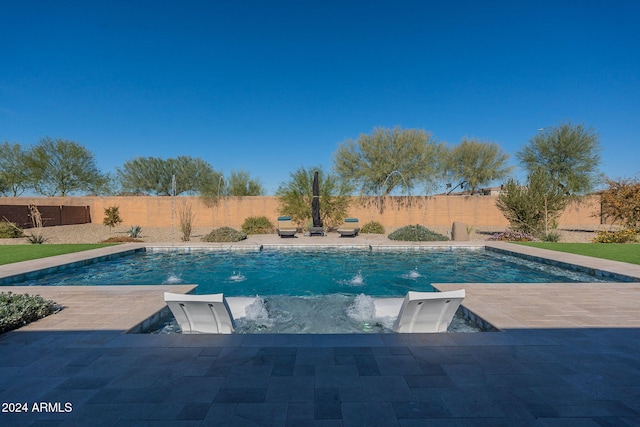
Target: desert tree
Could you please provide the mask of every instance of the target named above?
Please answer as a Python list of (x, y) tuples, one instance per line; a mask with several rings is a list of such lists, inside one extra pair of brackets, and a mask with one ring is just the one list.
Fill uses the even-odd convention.
[(228, 176), (225, 188), (228, 195), (233, 196), (258, 196), (266, 194), (264, 188), (259, 180), (251, 178), (249, 172), (242, 170), (232, 170), (229, 176)]
[(361, 195), (371, 195), (386, 196), (396, 189), (409, 192), (417, 185), (433, 182), (438, 174), (443, 157), (444, 145), (437, 142), (431, 134), (423, 130), (415, 129), (403, 129), (396, 127), (392, 129), (384, 128), (375, 128), (370, 135), (363, 134), (356, 140), (348, 140), (340, 144), (334, 155), (334, 170), (340, 178), (359, 190)]
[(329, 227), (337, 226), (346, 216), (350, 200), (351, 186), (334, 174), (325, 172), (321, 166), (308, 168), (301, 167), (291, 173), (289, 181), (282, 183), (276, 191), (280, 203), (279, 214), (291, 216), (293, 222), (302, 227), (312, 220), (311, 207), (313, 196), (313, 188), (314, 172), (319, 171), (320, 206), (321, 220)]
[(640, 231), (640, 181), (636, 178), (632, 179), (619, 179), (615, 180), (611, 179), (606, 179), (607, 188), (601, 192), (601, 214), (604, 219), (611, 220), (614, 224), (619, 223), (628, 229)]
[(11, 196), (15, 197), (19, 196), (32, 186), (32, 181), (29, 173), (27, 159), (27, 153), (19, 144), (15, 143), (3, 142), (0, 146), (0, 193), (6, 196)]
[(117, 176), (123, 191), (151, 193), (157, 195), (169, 196), (173, 194), (173, 179), (175, 175), (175, 195), (186, 193), (202, 193), (213, 187), (220, 179), (222, 175), (213, 169), (209, 163), (201, 159), (188, 156), (180, 156), (176, 158), (165, 159), (154, 157), (139, 157), (125, 162), (121, 168), (117, 168)]
[(526, 171), (530, 174), (539, 169), (547, 171), (551, 180), (567, 194), (576, 195), (584, 194), (592, 190), (599, 180), (600, 144), (598, 135), (592, 128), (586, 128), (582, 125), (574, 125), (570, 123), (563, 123), (556, 127), (544, 128), (530, 140), (528, 145), (517, 153), (517, 157)]
[(496, 202), (498, 208), (509, 222), (510, 229), (527, 233), (544, 240), (556, 240), (559, 236), (556, 231), (557, 227), (557, 220), (566, 207), (570, 199), (552, 178), (548, 172), (542, 169), (536, 169), (529, 175), (526, 183), (523, 185), (511, 178), (504, 186)]
[(34, 188), (37, 192), (46, 196), (65, 196), (76, 192), (83, 191), (96, 194), (103, 193), (108, 182), (108, 177), (99, 171), (93, 154), (83, 146), (75, 142), (58, 138), (54, 140), (46, 136), (27, 152), (26, 159), (27, 169)]
[(447, 155), (446, 168), (453, 180), (463, 182), (470, 188), (472, 195), (481, 186), (489, 184), (494, 181), (506, 178), (513, 168), (506, 165), (509, 157), (496, 143), (483, 142), (473, 138), (464, 138), (460, 144), (451, 148)]

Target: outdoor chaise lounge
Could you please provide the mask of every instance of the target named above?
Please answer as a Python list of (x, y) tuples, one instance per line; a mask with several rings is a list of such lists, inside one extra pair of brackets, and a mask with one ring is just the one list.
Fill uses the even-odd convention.
[(340, 235), (340, 237), (353, 237), (357, 236), (360, 230), (358, 218), (346, 218), (343, 225), (342, 225), (336, 230)]
[(405, 297), (396, 320), (393, 327), (394, 332), (406, 333), (445, 332), (450, 324), (457, 310), (465, 296), (465, 289), (445, 292), (417, 292), (409, 291)]
[(295, 237), (297, 230), (296, 226), (292, 222), (290, 216), (280, 216), (277, 220), (277, 232), (280, 237)]
[(202, 295), (180, 294), (170, 293), (164, 292), (164, 299), (171, 310), (183, 334), (203, 333), (224, 334), (231, 334), (235, 328), (235, 324), (228, 304), (222, 293), (218, 294)]

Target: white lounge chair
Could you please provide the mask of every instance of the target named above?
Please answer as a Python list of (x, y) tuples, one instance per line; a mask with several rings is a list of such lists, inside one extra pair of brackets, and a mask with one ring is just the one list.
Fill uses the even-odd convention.
[(457, 310), (465, 296), (465, 289), (446, 292), (417, 292), (409, 291), (405, 297), (398, 316), (392, 329), (396, 332), (405, 333), (412, 333), (445, 332), (452, 320)]
[(183, 333), (188, 334), (199, 333), (228, 334), (232, 333), (235, 328), (235, 324), (228, 304), (222, 293), (205, 295), (178, 294), (165, 292), (164, 299), (171, 310)]

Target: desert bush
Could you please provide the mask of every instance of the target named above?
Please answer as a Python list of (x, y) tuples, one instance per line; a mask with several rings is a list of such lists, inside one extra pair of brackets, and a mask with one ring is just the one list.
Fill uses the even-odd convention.
[(27, 294), (15, 294), (10, 292), (6, 293), (0, 293), (0, 333), (15, 329), (53, 313), (55, 309), (55, 302), (43, 299), (39, 294), (34, 296)]
[(208, 242), (236, 242), (247, 238), (246, 234), (229, 227), (222, 227), (215, 229), (211, 232), (203, 237), (201, 241)]
[(6, 221), (0, 221), (0, 238), (19, 238), (24, 237), (24, 233), (22, 229), (19, 228), (16, 224)]
[(114, 236), (102, 241), (101, 243), (136, 243), (143, 242), (143, 240), (129, 236)]
[(601, 193), (601, 198), (602, 210), (601, 214), (603, 218), (622, 225), (629, 229), (640, 231), (640, 181), (637, 179), (621, 179), (617, 181), (611, 180), (607, 180), (608, 188)]
[(551, 176), (540, 169), (531, 174), (525, 184), (521, 185), (514, 180), (509, 180), (496, 201), (496, 205), (509, 222), (509, 229), (531, 234), (542, 239), (557, 229), (558, 219), (565, 208), (570, 198)]
[(132, 226), (128, 232), (128, 236), (135, 239), (136, 238), (141, 237), (142, 229), (140, 226), (136, 225), (137, 226)]
[(122, 222), (124, 220), (120, 217), (119, 210), (119, 206), (112, 206), (103, 210), (105, 215), (103, 220), (103, 224), (111, 229)]
[(506, 230), (506, 231), (493, 234), (488, 240), (495, 241), (533, 241), (536, 239), (532, 235), (519, 231), (510, 230)]
[(179, 212), (179, 218), (181, 235), (181, 241), (185, 242), (189, 241), (193, 230), (193, 222), (196, 215), (192, 208), (191, 204), (188, 203), (184, 203), (181, 208)]
[(592, 242), (597, 243), (626, 243), (637, 242), (638, 233), (633, 229), (622, 229), (624, 230), (610, 231), (602, 230), (596, 231), (596, 237), (592, 239)]
[(264, 216), (257, 217), (250, 217), (246, 218), (241, 228), (244, 233), (248, 235), (255, 234), (268, 234), (274, 232), (274, 226), (268, 218)]
[(555, 243), (560, 241), (561, 237), (560, 233), (556, 231), (548, 231), (550, 232), (543, 233), (540, 237), (541, 240), (545, 242), (550, 242)]
[(449, 241), (448, 237), (432, 231), (421, 225), (410, 225), (401, 228), (389, 234), (388, 238), (392, 240), (407, 241)]
[(371, 221), (365, 224), (364, 224), (362, 228), (361, 229), (361, 233), (378, 234), (385, 234), (385, 230), (383, 225), (377, 222)]
[(28, 205), (29, 212), (29, 216), (31, 220), (33, 227), (30, 231), (26, 236), (28, 241), (33, 244), (41, 244), (45, 243), (48, 239), (44, 234), (44, 227), (41, 214), (38, 209), (36, 205)]

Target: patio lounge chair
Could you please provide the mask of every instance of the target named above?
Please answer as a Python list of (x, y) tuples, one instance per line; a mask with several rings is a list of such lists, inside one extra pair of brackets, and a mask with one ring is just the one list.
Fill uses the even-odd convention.
[(353, 237), (357, 236), (360, 230), (358, 218), (346, 218), (343, 225), (342, 225), (336, 230), (340, 235), (340, 237)]
[(444, 332), (446, 331), (454, 316), (457, 310), (465, 296), (465, 289), (446, 292), (415, 292), (409, 291), (405, 297), (398, 316), (392, 329), (396, 332), (405, 333)]
[(165, 292), (164, 299), (171, 310), (182, 331), (183, 334), (203, 333), (220, 334), (231, 334), (235, 328), (235, 324), (228, 304), (222, 293), (205, 295), (178, 294)]
[(297, 231), (297, 227), (292, 223), (290, 216), (280, 216), (277, 220), (277, 232), (280, 237), (294, 237)]

